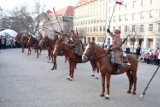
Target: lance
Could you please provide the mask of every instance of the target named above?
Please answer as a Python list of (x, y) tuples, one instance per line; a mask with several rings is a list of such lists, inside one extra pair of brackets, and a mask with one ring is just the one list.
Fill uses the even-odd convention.
[(78, 36), (79, 36), (77, 28), (76, 27), (76, 32)]
[(149, 86), (151, 82), (158, 70), (160, 66), (158, 66), (156, 70), (148, 83), (146, 87), (140, 96), (140, 100), (141, 102), (144, 98), (146, 92), (149, 87)]
[(62, 27), (58, 19), (54, 8), (53, 9), (56, 19), (58, 22), (61, 29), (61, 32), (62, 30), (63, 32)]

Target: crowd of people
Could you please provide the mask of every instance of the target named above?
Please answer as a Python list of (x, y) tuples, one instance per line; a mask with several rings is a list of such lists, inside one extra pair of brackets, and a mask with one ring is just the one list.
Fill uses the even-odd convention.
[(140, 56), (139, 59), (143, 62), (147, 63), (148, 64), (160, 65), (160, 49), (157, 47), (158, 48), (147, 51), (146, 49), (146, 51), (142, 51)]
[(13, 37), (5, 37), (7, 36), (0, 35), (0, 49), (14, 48), (20, 48), (21, 46), (20, 42), (16, 41)]

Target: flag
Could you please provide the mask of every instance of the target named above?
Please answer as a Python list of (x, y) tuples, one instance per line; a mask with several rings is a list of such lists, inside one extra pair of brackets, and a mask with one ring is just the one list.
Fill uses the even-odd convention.
[(123, 3), (123, 0), (116, 0), (116, 4), (123, 5), (124, 1)]

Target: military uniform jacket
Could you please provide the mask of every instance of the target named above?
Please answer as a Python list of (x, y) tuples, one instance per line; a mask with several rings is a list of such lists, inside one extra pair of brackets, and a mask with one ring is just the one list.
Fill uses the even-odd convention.
[(110, 33), (110, 35), (113, 39), (113, 41), (112, 48), (111, 48), (115, 53), (115, 63), (120, 64), (124, 63), (123, 62), (123, 52), (121, 47), (122, 43), (122, 39), (121, 39), (119, 34), (115, 35), (112, 33)]

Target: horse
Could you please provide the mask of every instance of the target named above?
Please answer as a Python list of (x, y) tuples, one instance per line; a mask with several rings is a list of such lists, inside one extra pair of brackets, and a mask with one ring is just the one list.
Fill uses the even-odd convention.
[(51, 58), (52, 60), (53, 64), (53, 68), (52, 66), (51, 70), (57, 69), (57, 62), (56, 61), (57, 55), (53, 55), (53, 51), (56, 41), (55, 39), (51, 39), (47, 36), (46, 36), (42, 38), (41, 43), (42, 44), (47, 46), (48, 53), (49, 61), (47, 62), (49, 62)]
[(28, 39), (29, 41), (28, 37), (24, 36), (22, 35), (24, 34), (18, 33), (16, 37), (16, 41), (20, 41), (21, 43), (22, 51), (20, 52), (24, 53), (24, 48), (27, 47)]
[[(81, 56), (76, 55), (74, 51), (74, 48), (68, 44), (65, 43), (59, 40), (60, 41), (56, 41), (55, 47), (53, 53), (55, 56), (59, 51), (63, 51), (64, 55), (67, 57), (69, 64), (69, 74), (67, 78), (68, 80), (72, 81), (74, 76), (74, 71), (75, 67), (77, 64), (78, 63), (84, 63), (89, 61), (82, 61)], [(93, 66), (96, 67), (95, 65)], [(96, 63), (92, 63), (94, 64)]]
[[(30, 36), (28, 42), (28, 55), (31, 55), (31, 47), (34, 47), (35, 51), (36, 49), (37, 57), (35, 58), (38, 58), (41, 53), (42, 49), (40, 45), (39, 46), (39, 41), (31, 35)], [(40, 49), (40, 53), (39, 51)]]
[[(99, 64), (100, 71), (102, 80), (102, 92), (100, 96), (105, 96), (106, 99), (109, 99), (110, 91), (110, 81), (111, 75), (116, 75), (121, 74), (126, 72), (129, 82), (129, 88), (127, 92), (127, 93), (131, 93), (131, 89), (132, 90), (132, 94), (135, 95), (136, 93), (137, 77), (138, 60), (132, 55), (130, 54), (126, 54), (129, 62), (130, 62), (131, 65), (129, 65), (121, 66), (119, 73), (115, 72), (116, 68), (116, 65), (111, 63), (110, 59), (111, 57), (109, 53), (111, 53), (107, 50), (105, 50), (101, 48), (96, 44), (94, 42), (90, 42), (87, 46), (83, 54), (82, 59), (83, 60), (89, 59), (93, 59), (97, 61)], [(105, 79), (107, 83), (106, 82), (107, 90), (107, 94), (103, 94), (105, 93)], [(133, 87), (133, 91), (132, 89)]]

